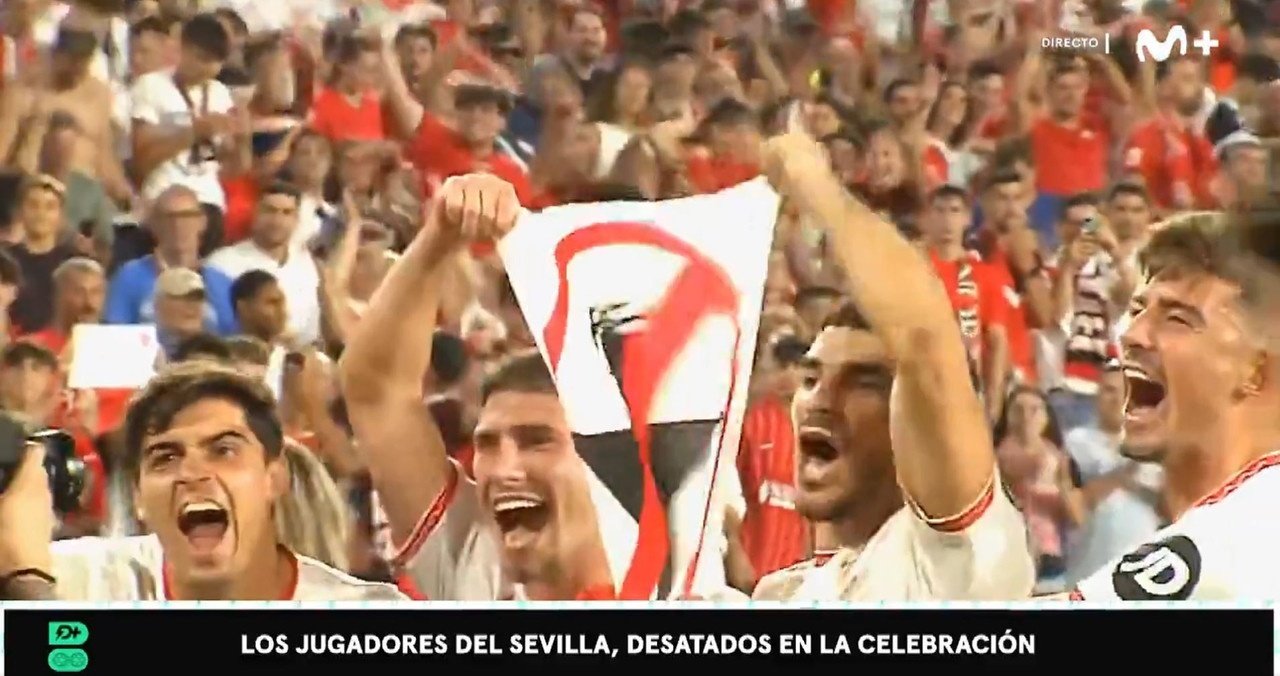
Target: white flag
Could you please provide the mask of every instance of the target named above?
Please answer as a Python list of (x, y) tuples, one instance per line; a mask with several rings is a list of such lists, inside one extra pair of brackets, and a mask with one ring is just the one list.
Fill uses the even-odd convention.
[(713, 195), (660, 202), (572, 205), (526, 215), (498, 247), (518, 301), (555, 379), (580, 458), (584, 460), (618, 598), (625, 600), (706, 596), (723, 585), (720, 548), (724, 506), (712, 503), (715, 472), (733, 471), (754, 352), (768, 259), (780, 199), (762, 178)]

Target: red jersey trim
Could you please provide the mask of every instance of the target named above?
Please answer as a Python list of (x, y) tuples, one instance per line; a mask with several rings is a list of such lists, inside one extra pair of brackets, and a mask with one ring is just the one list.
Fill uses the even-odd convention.
[(1264, 470), (1280, 463), (1280, 451), (1274, 451), (1252, 461), (1226, 481), (1222, 486), (1212, 493), (1205, 496), (1192, 505), (1193, 508), (1207, 506), (1220, 502), (1241, 486), (1246, 481)]
[(986, 512), (994, 501), (995, 473), (976, 500), (967, 508), (957, 515), (941, 518), (929, 518), (912, 499), (908, 496), (907, 500), (912, 509), (921, 520), (935, 531), (946, 533), (955, 533), (963, 531), (978, 521)]
[(823, 550), (815, 551), (811, 560), (815, 563), (816, 566), (820, 566), (824, 565), (828, 562), (838, 553), (838, 549), (834, 550)]
[(393, 568), (403, 568), (414, 556), (439, 524), (447, 510), (452, 504), (456, 494), (459, 480), (460, 470), (455, 460), (449, 459), (449, 473), (444, 487), (421, 517), (402, 546), (398, 547), (390, 562)]
[[(282, 589), (280, 596), (273, 600), (284, 601), (294, 600), (300, 576), (299, 563), (295, 554), (287, 548), (281, 546), (280, 548), (288, 558), (291, 565), (291, 579)], [(162, 592), (165, 600), (176, 601), (183, 599), (175, 599), (172, 590), (172, 568), (165, 560), (162, 564)]]

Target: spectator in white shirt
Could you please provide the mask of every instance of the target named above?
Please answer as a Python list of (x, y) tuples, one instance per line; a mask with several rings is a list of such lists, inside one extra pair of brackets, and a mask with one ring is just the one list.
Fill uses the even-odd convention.
[(203, 251), (208, 251), (221, 243), (226, 198), (218, 177), (221, 169), (235, 175), (252, 164), (248, 111), (235, 111), (229, 88), (214, 79), (230, 56), (230, 38), (216, 16), (198, 15), (182, 27), (179, 61), (176, 70), (149, 73), (138, 78), (131, 89), (132, 153), (135, 173), (143, 177), (143, 198), (153, 199), (173, 184), (185, 185), (195, 192), (209, 217)]
[(291, 339), (300, 345), (315, 343), (320, 337), (319, 275), (315, 261), (306, 249), (293, 244), (293, 237), (299, 222), (300, 194), (292, 185), (277, 183), (264, 190), (259, 199), (255, 220), (249, 239), (234, 245), (222, 248), (211, 255), (207, 264), (236, 280), (249, 270), (264, 270), (275, 276), (284, 292), (289, 319), (288, 328)]
[(1096, 424), (1070, 430), (1065, 439), (1066, 449), (1079, 468), (1082, 481), (1081, 491), (1091, 510), (1089, 519), (1072, 537), (1067, 550), (1067, 583), (1073, 584), (1096, 572), (1102, 567), (1160, 529), (1164, 523), (1161, 497), (1162, 472), (1159, 465), (1139, 463), (1124, 456), (1121, 447), (1125, 392), (1124, 376), (1117, 366), (1110, 364), (1100, 378), (1096, 400), (1098, 408)]

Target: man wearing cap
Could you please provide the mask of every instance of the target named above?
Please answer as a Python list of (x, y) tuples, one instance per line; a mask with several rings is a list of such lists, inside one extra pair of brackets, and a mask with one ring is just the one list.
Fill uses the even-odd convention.
[(199, 273), (185, 268), (171, 268), (161, 273), (157, 280), (154, 299), (157, 336), (167, 356), (173, 358), (178, 346), (188, 339), (203, 333), (206, 293), (204, 281)]
[(511, 96), (503, 90), (489, 85), (471, 83), (458, 85), (454, 91), (455, 118), (451, 126), (417, 102), (404, 78), (395, 49), (388, 47), (383, 49), (384, 69), (387, 85), (384, 102), (407, 127), (415, 129), (413, 138), (404, 139), (408, 144), (406, 155), (424, 176), (429, 188), (449, 177), (480, 171), (494, 174), (513, 185), (522, 204), (528, 204), (532, 194), (529, 178), (516, 162), (499, 151), (496, 142), (506, 126), (506, 120), (512, 106)]

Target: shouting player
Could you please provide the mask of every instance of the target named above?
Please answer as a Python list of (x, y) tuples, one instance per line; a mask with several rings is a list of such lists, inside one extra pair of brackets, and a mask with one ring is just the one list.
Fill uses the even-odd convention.
[(1269, 220), (1248, 218), (1232, 221), (1218, 214), (1183, 215), (1157, 229), (1139, 255), (1145, 280), (1134, 295), (1121, 343), (1127, 390), (1124, 427), (1126, 453), (1139, 460), (1159, 461), (1164, 467), (1166, 499), (1176, 520), (1148, 541), (1080, 583), (1072, 598), (1091, 600), (1280, 600), (1280, 580), (1275, 573), (1280, 563), (1280, 523), (1274, 518), (1280, 500), (1280, 355), (1273, 340), (1276, 316), (1267, 316), (1275, 287), (1253, 275), (1267, 270), (1239, 264), (1248, 260), (1280, 265), (1280, 220), (1273, 211)]
[(423, 401), (422, 376), (428, 370), (440, 304), (456, 265), (470, 243), (498, 239), (513, 226), (520, 207), (512, 186), (492, 175), (481, 174), (450, 178), (442, 186), (426, 225), (390, 272), (347, 345), (339, 365), (349, 416), (399, 550), (392, 565), (405, 572), (426, 597), (437, 600), (495, 600), (514, 594), (541, 600), (609, 598), (614, 589), (594, 513), (585, 467), (575, 451), (572, 435), (549, 371), (538, 352), (515, 357), (491, 375), (482, 390), (483, 403), (474, 432), (473, 484), (449, 456)]
[[(283, 434), (272, 395), (261, 382), (222, 367), (202, 362), (180, 365), (152, 380), (131, 405), (125, 420), (125, 462), (132, 477), (137, 515), (152, 534), (137, 537), (109, 538), (90, 537), (58, 541), (50, 549), (46, 519), (37, 517), (49, 510), (48, 486), (42, 471), (28, 458), (15, 485), (25, 505), (10, 504), (15, 495), (4, 495), (5, 530), (0, 533), (0, 565), (24, 572), (28, 588), (34, 579), (56, 579), (56, 597), (66, 600), (101, 601), (164, 600), (404, 600), (404, 596), (391, 585), (361, 581), (315, 560), (289, 551), (277, 538), (272, 511), (290, 483), (281, 457)], [(28, 517), (18, 528), (7, 515), (25, 511)], [(27, 590), (25, 598), (42, 596)]]
[(808, 370), (793, 407), (799, 439), (797, 508), (809, 519), (825, 523), (840, 547), (830, 559), (806, 562), (764, 577), (753, 593), (758, 600), (834, 600), (1015, 599), (1029, 595), (1035, 578), (1023, 518), (1000, 487), (987, 419), (973, 385), (965, 350), (946, 292), (918, 251), (890, 224), (844, 193), (812, 139), (790, 134), (767, 144), (767, 171), (784, 196), (827, 231), (849, 280), (854, 301), (831, 315), (806, 357)]

